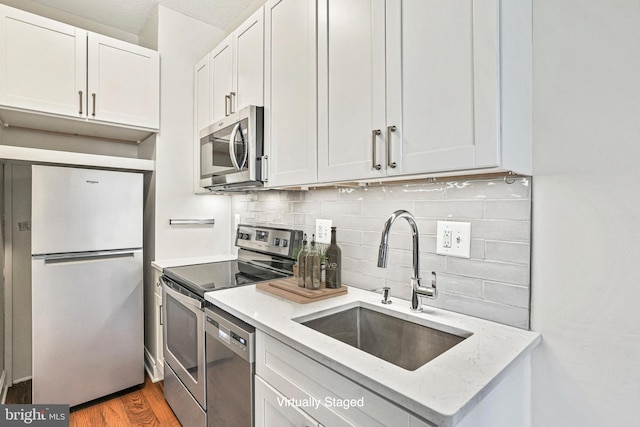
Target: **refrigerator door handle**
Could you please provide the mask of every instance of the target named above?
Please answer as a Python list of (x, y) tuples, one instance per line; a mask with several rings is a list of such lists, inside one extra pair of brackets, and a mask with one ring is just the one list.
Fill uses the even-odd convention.
[(83, 262), (94, 261), (118, 258), (133, 258), (135, 254), (133, 250), (125, 250), (123, 251), (97, 251), (77, 253), (56, 254), (44, 255), (34, 255), (32, 258), (36, 260), (40, 259), (44, 260), (45, 265), (50, 264), (74, 262)]

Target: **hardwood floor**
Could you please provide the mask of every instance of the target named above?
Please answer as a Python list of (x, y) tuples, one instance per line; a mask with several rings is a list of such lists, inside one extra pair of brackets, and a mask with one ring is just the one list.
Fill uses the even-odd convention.
[[(70, 427), (98, 427), (103, 426), (107, 427), (144, 426), (180, 427), (180, 424), (165, 400), (163, 394), (163, 382), (153, 383), (146, 376), (144, 386), (131, 388), (85, 404), (72, 407), (70, 415)], [(11, 386), (7, 394), (6, 403), (31, 403), (31, 380)]]

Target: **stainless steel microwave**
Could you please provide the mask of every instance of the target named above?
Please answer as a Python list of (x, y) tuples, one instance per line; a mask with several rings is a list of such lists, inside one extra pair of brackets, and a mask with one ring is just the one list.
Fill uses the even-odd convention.
[(239, 191), (263, 186), (266, 176), (266, 159), (264, 155), (264, 113), (263, 107), (253, 106), (248, 106), (201, 130), (200, 135), (200, 186), (213, 191)]

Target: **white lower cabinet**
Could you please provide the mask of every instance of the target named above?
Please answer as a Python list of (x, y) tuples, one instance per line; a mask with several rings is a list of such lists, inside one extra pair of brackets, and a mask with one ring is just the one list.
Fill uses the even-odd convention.
[(255, 401), (256, 426), (279, 426), (284, 425), (307, 426), (394, 426), (429, 427), (434, 425), (417, 418), (402, 408), (306, 356), (258, 329), (256, 336), (256, 390)]
[(294, 405), (287, 404), (290, 400), (273, 388), (258, 376), (256, 376), (255, 383), (255, 401), (256, 427), (303, 427), (320, 426), (320, 424), (314, 419)]

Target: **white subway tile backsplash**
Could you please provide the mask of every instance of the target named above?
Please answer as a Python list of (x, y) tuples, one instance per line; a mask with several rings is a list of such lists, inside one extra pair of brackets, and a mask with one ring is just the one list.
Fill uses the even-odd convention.
[(446, 196), (446, 192), (443, 183), (425, 183), (423, 184), (408, 184), (392, 186), (387, 186), (383, 187), (387, 200), (394, 201), (410, 201), (433, 200), (443, 200)]
[(528, 243), (497, 241), (488, 241), (485, 242), (485, 259), (490, 260), (508, 262), (528, 265), (530, 262), (530, 244)]
[[(485, 259), (485, 241), (481, 239), (476, 239), (472, 238), (470, 248), (470, 257), (473, 259)], [(473, 231), (472, 234), (473, 236)]]
[[(486, 178), (477, 180), (459, 179), (444, 181), (391, 185), (339, 187), (290, 192), (278, 191), (264, 191), (232, 196), (232, 215), (239, 212), (242, 222), (293, 227), (308, 233), (309, 240), (315, 231), (315, 219), (331, 219), (338, 230), (337, 237), (343, 256), (343, 280), (345, 284), (370, 290), (389, 286), (393, 297), (410, 299), (410, 280), (413, 275), (411, 229), (406, 221), (400, 219), (393, 227), (389, 239), (390, 247), (388, 269), (379, 269), (376, 264), (382, 229), (387, 217), (395, 210), (404, 209), (414, 214), (419, 228), (421, 273), (425, 285), (431, 280), (430, 271), (436, 271), (438, 279), (438, 298), (434, 300), (423, 298), (423, 303), (528, 329), (529, 313), (531, 195), (530, 178), (518, 178), (514, 184), (506, 184), (502, 178)], [(444, 219), (471, 222), (471, 260), (435, 255), (437, 221)]]
[[(444, 308), (478, 317), (487, 319), (514, 326), (527, 329), (529, 326), (529, 310), (524, 308), (516, 307), (508, 305), (499, 304), (481, 299), (473, 298), (461, 295), (444, 293)], [(422, 300), (426, 303), (430, 303), (431, 300)]]
[(376, 216), (380, 217), (382, 222), (380, 226), (381, 227), (385, 220), (396, 210), (406, 210), (410, 212), (414, 211), (414, 201), (391, 202), (387, 200), (378, 200), (370, 201), (368, 200), (363, 203), (363, 213), (365, 213), (369, 216)]
[(529, 221), (531, 213), (531, 206), (530, 199), (517, 200), (485, 200), (485, 218), (488, 219), (517, 220)]
[(529, 286), (529, 270), (528, 266), (523, 265), (486, 261), (448, 257), (446, 272), (452, 274), (468, 277), (474, 277), (488, 280), (501, 281), (525, 286)]
[(450, 219), (465, 219), (482, 218), (484, 207), (484, 201), (480, 200), (464, 201), (457, 200), (447, 201), (425, 201), (415, 202), (415, 211), (413, 213), (415, 217), (441, 219), (441, 220)]
[(471, 221), (472, 237), (488, 240), (512, 241), (521, 242), (529, 242), (531, 234), (529, 221), (486, 220), (474, 220)]
[(345, 244), (358, 245), (362, 245), (362, 237), (363, 231), (351, 230), (341, 229), (337, 231), (337, 242), (340, 247)]
[(464, 295), (477, 298), (483, 298), (483, 281), (479, 279), (443, 274), (437, 274), (437, 290), (441, 292)]
[(531, 189), (529, 183), (529, 178), (519, 178), (512, 184), (507, 184), (501, 179), (490, 179), (451, 181), (452, 182), (443, 183), (445, 187), (444, 191), (446, 198), (451, 200), (460, 199), (530, 199), (530, 195)]
[(356, 215), (358, 216), (362, 215), (362, 202), (358, 201), (327, 201), (322, 203), (322, 214), (345, 215)]
[(342, 227), (346, 229), (353, 230), (367, 231), (378, 230), (382, 231), (382, 228), (384, 224), (384, 220), (380, 221), (382, 220), (378, 217), (360, 216), (344, 216), (342, 223)]
[(291, 203), (292, 207), (291, 211), (297, 213), (316, 213), (321, 211), (321, 201), (300, 201)]
[(529, 304), (529, 287), (521, 286), (516, 286), (509, 284), (488, 281), (484, 281), (484, 297), (486, 300), (508, 305), (524, 308), (528, 308)]

